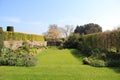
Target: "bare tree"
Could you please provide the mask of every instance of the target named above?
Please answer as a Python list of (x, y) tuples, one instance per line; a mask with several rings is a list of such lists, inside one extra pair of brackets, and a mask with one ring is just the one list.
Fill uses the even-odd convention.
[(47, 40), (48, 41), (49, 40), (50, 41), (51, 40), (56, 41), (61, 38), (65, 38), (69, 36), (73, 31), (74, 27), (71, 25), (65, 25), (65, 27), (59, 27), (58, 25), (54, 24), (53, 24), (49, 26), (49, 30), (45, 33), (43, 34)]
[(74, 29), (73, 25), (65, 25), (65, 27), (63, 29), (61, 26), (60, 30), (62, 34), (65, 38), (69, 36), (73, 31)]

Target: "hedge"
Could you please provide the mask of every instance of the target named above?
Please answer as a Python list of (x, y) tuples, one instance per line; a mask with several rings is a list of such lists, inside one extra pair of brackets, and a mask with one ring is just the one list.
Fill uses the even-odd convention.
[(2, 48), (3, 48), (3, 37), (4, 39), (3, 34), (3, 30), (1, 26), (0, 28), (0, 53)]
[(116, 51), (119, 52), (120, 52), (120, 31), (118, 30), (114, 30), (116, 31), (111, 31), (99, 33), (92, 34), (86, 35), (83, 36), (84, 40), (84, 43), (87, 45), (91, 46), (93, 48), (104, 48), (109, 49), (116, 48)]
[(119, 52), (120, 54), (120, 30), (115, 30), (113, 31), (109, 31), (97, 33), (89, 34), (87, 35), (73, 34), (68, 37), (64, 43), (63, 47), (68, 48), (76, 48), (85, 52), (98, 48), (96, 49), (107, 49), (111, 51), (111, 50), (117, 52)]
[(14, 27), (12, 26), (7, 26), (7, 31), (11, 31), (14, 32)]
[(21, 40), (25, 40), (38, 41), (44, 41), (44, 36), (32, 34), (28, 34), (24, 33), (16, 32), (4, 31), (4, 39), (5, 41), (12, 40), (17, 40), (17, 41)]

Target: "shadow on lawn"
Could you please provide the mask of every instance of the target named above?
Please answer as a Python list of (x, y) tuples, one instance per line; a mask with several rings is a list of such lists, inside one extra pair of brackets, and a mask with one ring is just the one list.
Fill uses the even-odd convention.
[[(88, 57), (90, 57), (88, 55), (81, 53), (81, 51), (75, 49), (71, 49), (71, 54), (79, 60), (82, 61), (83, 58)], [(117, 73), (120, 73), (120, 67), (109, 67), (107, 68), (111, 69)]]
[(108, 67), (108, 68), (113, 70), (117, 73), (120, 73), (120, 67)]
[(79, 60), (80, 60), (80, 61), (84, 58), (89, 56), (80, 52), (82, 51), (75, 49), (71, 49), (71, 54)]

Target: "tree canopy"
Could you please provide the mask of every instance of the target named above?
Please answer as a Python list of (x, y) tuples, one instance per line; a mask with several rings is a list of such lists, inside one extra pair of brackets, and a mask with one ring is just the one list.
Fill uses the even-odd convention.
[(63, 37), (65, 38), (69, 37), (69, 36), (74, 30), (74, 29), (73, 25), (65, 25), (65, 27), (59, 27), (59, 31), (60, 30)]
[(51, 25), (50, 24), (49, 29), (44, 35), (47, 41), (57, 41), (60, 37), (61, 39), (61, 34), (57, 25), (53, 24), (54, 25)]
[(75, 30), (74, 29), (74, 33), (85, 34), (89, 34), (93, 33), (102, 32), (102, 27), (100, 25), (92, 23), (88, 23), (90, 24), (80, 25), (82, 26), (77, 26)]

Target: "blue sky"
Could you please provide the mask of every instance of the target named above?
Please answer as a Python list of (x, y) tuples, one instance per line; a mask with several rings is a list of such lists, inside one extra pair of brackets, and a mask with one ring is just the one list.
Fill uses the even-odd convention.
[(0, 26), (2, 26), (5, 31), (7, 25), (8, 26), (14, 26), (15, 30), (15, 31), (20, 32), (30, 33), (37, 34), (42, 34), (42, 33), (47, 31), (50, 24), (56, 24), (60, 26), (71, 25), (75, 25), (73, 26), (79, 25), (83, 25), (89, 23), (96, 23), (102, 26), (103, 30), (110, 30), (120, 26), (120, 0), (0, 0)]

